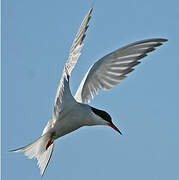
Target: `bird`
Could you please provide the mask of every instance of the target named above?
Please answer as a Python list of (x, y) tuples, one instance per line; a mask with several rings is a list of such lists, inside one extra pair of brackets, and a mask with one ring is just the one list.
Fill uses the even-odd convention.
[(95, 62), (89, 69), (83, 78), (74, 96), (72, 95), (69, 84), (71, 74), (81, 54), (81, 51), (86, 34), (93, 7), (91, 7), (83, 20), (72, 44), (67, 61), (64, 67), (56, 94), (51, 118), (43, 130), (42, 135), (37, 140), (26, 146), (10, 151), (13, 152), (23, 152), (29, 159), (36, 159), (42, 177), (50, 160), (54, 147), (55, 141), (59, 138), (80, 128), (81, 127), (85, 126), (102, 125), (111, 127), (120, 134), (122, 134), (120, 130), (115, 126), (110, 115), (106, 111), (98, 109), (89, 105), (91, 99), (101, 90), (109, 90), (127, 77), (127, 74), (133, 71), (135, 66), (139, 64), (141, 59), (145, 57), (149, 53), (155, 50), (155, 48), (163, 44), (168, 39), (160, 38), (155, 38), (138, 41), (118, 49), (106, 55)]

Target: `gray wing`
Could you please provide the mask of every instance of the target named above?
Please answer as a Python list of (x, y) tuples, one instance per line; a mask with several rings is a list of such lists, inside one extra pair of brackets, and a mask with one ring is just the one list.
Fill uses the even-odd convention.
[(105, 56), (92, 65), (84, 77), (75, 95), (75, 99), (79, 102), (89, 102), (91, 98), (93, 98), (94, 94), (98, 94), (97, 93), (99, 89), (104, 90), (108, 90), (119, 83), (125, 78), (127, 74), (134, 70), (134, 68), (132, 68), (141, 62), (139, 60), (148, 55), (146, 54), (156, 49), (154, 48), (161, 45), (164, 42), (168, 40), (164, 39), (148, 39), (150, 40), (145, 40), (136, 42), (119, 49)]
[(83, 20), (81, 25), (76, 35), (71, 48), (70, 51), (69, 56), (64, 68), (62, 75), (57, 91), (54, 104), (54, 115), (59, 112), (60, 112), (63, 107), (65, 104), (70, 102), (73, 98), (73, 97), (71, 94), (71, 92), (69, 86), (69, 78), (73, 69), (75, 66), (79, 57), (81, 54), (81, 52), (80, 52), (83, 46), (83, 41), (86, 35), (85, 34), (88, 27), (88, 23), (90, 19), (92, 10), (92, 8), (90, 8), (87, 14)]

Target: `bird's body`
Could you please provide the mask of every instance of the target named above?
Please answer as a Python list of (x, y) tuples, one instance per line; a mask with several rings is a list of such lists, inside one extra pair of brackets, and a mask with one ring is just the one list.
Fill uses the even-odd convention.
[(77, 101), (70, 103), (69, 106), (69, 107), (65, 109), (59, 114), (58, 119), (50, 120), (46, 127), (47, 127), (51, 127), (47, 130), (55, 134), (54, 138), (56, 139), (65, 135), (73, 131), (74, 131), (83, 126), (101, 125), (105, 125), (106, 123), (99, 117), (94, 114), (89, 105), (77, 102)]
[(12, 152), (20, 152), (24, 151), (29, 158), (36, 158), (41, 171), (41, 175), (43, 175), (47, 166), (53, 151), (54, 145), (56, 139), (74, 131), (83, 126), (102, 125), (109, 126), (121, 134), (118, 128), (112, 123), (112, 119), (110, 115), (106, 112), (95, 108), (85, 103), (90, 101), (91, 98), (97, 93), (99, 89), (104, 90), (109, 90), (114, 86), (118, 84), (125, 78), (127, 74), (134, 70), (133, 67), (140, 63), (139, 60), (146, 56), (151, 51), (155, 50), (155, 47), (162, 45), (162, 42), (166, 42), (166, 39), (150, 39), (137, 42), (124, 47), (117, 50), (105, 56), (92, 65), (84, 77), (74, 97), (71, 93), (69, 85), (70, 76), (73, 69), (81, 53), (80, 52), (83, 46), (83, 41), (86, 35), (86, 31), (88, 27), (88, 23), (91, 16), (92, 8), (90, 8), (81, 25), (70, 50), (69, 57), (65, 65), (59, 85), (55, 99), (52, 117), (44, 129), (41, 137), (32, 143), (22, 148), (17, 149)]

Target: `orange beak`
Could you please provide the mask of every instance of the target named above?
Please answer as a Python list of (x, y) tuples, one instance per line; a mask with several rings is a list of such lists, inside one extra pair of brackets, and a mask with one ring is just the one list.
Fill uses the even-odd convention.
[(115, 130), (122, 135), (122, 134), (118, 128), (113, 124), (109, 123), (106, 124), (111, 127)]

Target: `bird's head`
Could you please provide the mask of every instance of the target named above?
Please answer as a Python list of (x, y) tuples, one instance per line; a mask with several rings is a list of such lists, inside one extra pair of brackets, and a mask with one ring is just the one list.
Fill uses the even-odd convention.
[(102, 110), (97, 109), (93, 107), (91, 107), (92, 112), (99, 117), (105, 122), (103, 122), (105, 126), (106, 125), (107, 125), (111, 127), (115, 130), (122, 135), (122, 134), (118, 128), (113, 124), (111, 116), (106, 112)]

